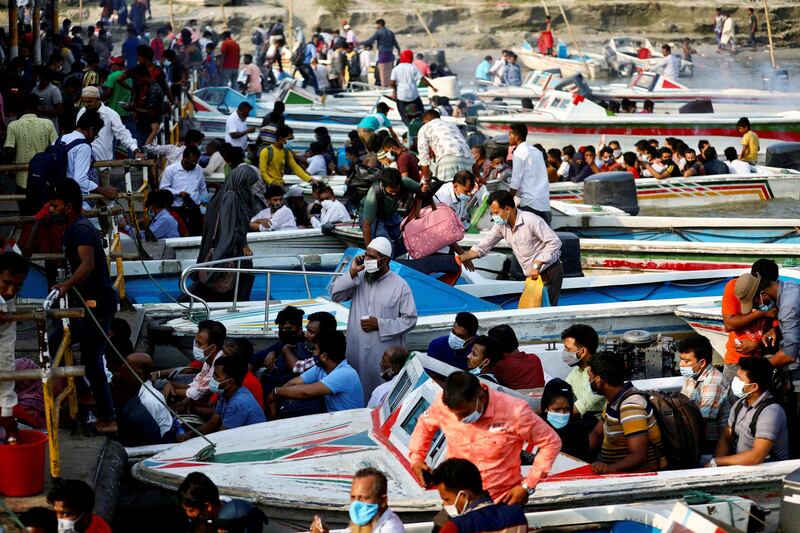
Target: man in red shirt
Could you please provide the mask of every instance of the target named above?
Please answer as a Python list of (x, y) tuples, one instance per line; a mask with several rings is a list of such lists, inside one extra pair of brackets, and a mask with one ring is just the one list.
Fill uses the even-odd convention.
[(72, 479), (63, 479), (56, 482), (47, 495), (47, 501), (52, 506), (58, 520), (58, 531), (73, 531), (79, 533), (112, 533), (111, 528), (105, 520), (97, 515), (93, 514), (95, 495), (93, 490), (85, 481)]
[[(726, 284), (722, 298), (722, 312), (725, 331), (729, 332), (729, 337), (724, 358), (724, 366), (723, 377), (728, 383), (732, 381), (739, 368), (738, 362), (741, 357), (751, 357), (761, 355), (763, 332), (769, 329), (777, 315), (777, 307), (765, 312), (755, 308), (748, 313), (742, 313), (741, 303), (736, 294), (735, 289), (736, 277)], [(761, 258), (752, 265), (751, 273), (769, 281), (777, 281), (779, 273), (778, 265), (772, 260)]]
[(389, 137), (384, 143), (382, 147), (383, 152), (388, 156), (389, 161), (396, 161), (398, 170), (402, 177), (411, 179), (420, 183), (420, 175), (417, 157), (397, 141)]
[(492, 327), (487, 334), (498, 341), (502, 347), (503, 357), (493, 368), (493, 372), (499, 383), (514, 390), (529, 389), (544, 387), (546, 379), (540, 359), (534, 354), (529, 354), (519, 351), (519, 342), (512, 328), (506, 325)]
[(225, 31), (222, 35), (223, 39), (221, 46), (222, 64), (223, 84), (228, 85), (233, 88), (237, 88), (237, 82), (240, 60), (240, 46), (233, 40), (229, 31)]

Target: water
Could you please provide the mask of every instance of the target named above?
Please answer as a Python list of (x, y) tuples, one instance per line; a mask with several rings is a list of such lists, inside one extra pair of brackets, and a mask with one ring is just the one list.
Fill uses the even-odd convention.
[(800, 204), (797, 200), (781, 198), (763, 201), (754, 201), (732, 202), (723, 204), (703, 205), (699, 202), (697, 206), (677, 208), (655, 207), (641, 207), (640, 216), (676, 216), (693, 217), (714, 216), (724, 218), (800, 218)]

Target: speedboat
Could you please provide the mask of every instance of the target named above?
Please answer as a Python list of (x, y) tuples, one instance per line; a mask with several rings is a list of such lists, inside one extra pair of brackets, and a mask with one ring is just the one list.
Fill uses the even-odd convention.
[[(604, 54), (609, 67), (624, 75), (629, 75), (637, 69), (646, 70), (651, 70), (659, 66), (663, 59), (662, 50), (654, 47), (649, 39), (640, 37), (622, 36), (610, 38), (604, 50)], [(693, 63), (681, 58), (679, 76), (684, 77), (691, 77), (693, 73)], [(670, 43), (672, 50), (678, 50), (676, 43)], [(679, 56), (678, 52), (671, 55)]]
[(556, 56), (546, 55), (539, 52), (536, 47), (525, 40), (520, 47), (514, 50), (525, 67), (532, 70), (542, 70), (559, 69), (562, 75), (568, 77), (579, 73), (591, 80), (595, 79), (601, 69), (607, 68), (603, 55), (595, 54), (585, 54), (581, 55), (567, 47), (563, 42), (559, 41)]

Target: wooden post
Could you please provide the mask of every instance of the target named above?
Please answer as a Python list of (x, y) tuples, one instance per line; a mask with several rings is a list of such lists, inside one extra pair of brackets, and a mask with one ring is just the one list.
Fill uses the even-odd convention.
[(84, 13), (83, 12), (83, 0), (79, 0), (79, 22), (82, 27), (83, 23), (83, 17)]
[[(586, 61), (579, 44), (572, 30), (566, 14), (560, 1), (559, 2), (559, 8), (562, 16), (566, 25), (568, 32), (570, 35), (571, 39), (577, 50), (582, 63), (584, 63), (585, 73), (588, 78), (591, 78), (591, 71), (586, 63)], [(553, 46), (557, 48), (557, 44), (555, 41)]]
[(51, 0), (52, 4), (51, 5), (51, 28), (54, 33), (60, 31), (60, 24), (59, 15), (58, 0)]
[(10, 50), (9, 57), (12, 59), (18, 56), (18, 12), (16, 0), (13, 1), (9, 0), (8, 4), (9, 16), (10, 44)]
[(767, 0), (763, 0), (765, 17), (767, 26), (769, 45), (770, 56), (773, 70), (777, 68), (774, 50), (774, 47), (771, 29), (771, 25)]
[(225, 13), (224, 0), (220, 5), (221, 14), (223, 26), (224, 30), (228, 30), (227, 18)]
[(289, 32), (289, 49), (294, 52), (295, 42), (295, 34), (293, 21), (294, 13), (294, 0), (288, 0), (288, 17), (287, 24)]
[(434, 48), (438, 49), (439, 45), (433, 36), (428, 26), (421, 15), (420, 11), (415, 8), (415, 13), (422, 25), (425, 31), (433, 44)]

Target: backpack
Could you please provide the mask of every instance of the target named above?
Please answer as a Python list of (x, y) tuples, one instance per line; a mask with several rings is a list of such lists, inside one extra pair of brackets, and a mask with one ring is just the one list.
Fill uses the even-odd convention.
[(264, 38), (262, 32), (257, 29), (252, 31), (251, 38), (251, 43), (257, 46), (261, 46), (264, 42)]
[(687, 397), (677, 392), (668, 393), (654, 391), (650, 393), (633, 389), (623, 396), (619, 401), (618, 406), (627, 398), (635, 394), (642, 395), (653, 408), (655, 417), (661, 434), (663, 456), (667, 459), (668, 469), (676, 470), (694, 468), (699, 464), (705, 431), (704, 421), (698, 407)]
[[(761, 402), (756, 409), (748, 428), (751, 436), (755, 437), (757, 429), (757, 425), (758, 419), (762, 411), (767, 407), (774, 404), (780, 404), (779, 400), (773, 397)], [(735, 422), (745, 403), (745, 400), (739, 400), (734, 407), (733, 416), (734, 423), (731, 429), (731, 437), (732, 449), (735, 450), (737, 445), (738, 437), (736, 433)]]
[[(274, 158), (274, 150), (273, 145), (267, 145), (261, 150), (267, 150), (267, 167), (270, 166)], [(286, 166), (289, 158), (289, 151), (288, 147), (284, 146), (283, 150), (284, 154), (284, 167), (281, 173), (282, 175), (285, 171)]]
[(354, 53), (348, 60), (348, 65), (349, 73), (351, 81), (361, 76), (361, 64), (360, 59), (358, 53)]
[(369, 168), (359, 163), (355, 163), (351, 172), (346, 181), (346, 188), (345, 197), (348, 198), (351, 205), (358, 206), (364, 197), (366, 196), (370, 189), (377, 185), (375, 193), (380, 195), (380, 189), (379, 182), (382, 172), (378, 167)]
[(62, 141), (62, 137), (58, 137), (56, 141), (41, 152), (35, 154), (29, 162), (26, 195), (26, 200), (33, 209), (37, 210), (49, 200), (50, 191), (60, 182), (67, 179), (68, 152), (80, 144), (91, 144), (85, 139), (77, 139), (67, 144)]
[(299, 67), (304, 64), (305, 56), (305, 47), (307, 46), (301, 43), (296, 48), (292, 54), (291, 59), (291, 64), (296, 67)]

